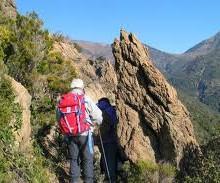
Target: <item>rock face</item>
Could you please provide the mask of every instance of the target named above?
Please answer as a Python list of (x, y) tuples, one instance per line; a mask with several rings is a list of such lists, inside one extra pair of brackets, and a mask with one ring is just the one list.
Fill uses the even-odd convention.
[(30, 143), (31, 129), (31, 125), (30, 121), (31, 115), (30, 109), (31, 101), (31, 97), (26, 88), (12, 78), (8, 76), (7, 78), (11, 83), (12, 88), (16, 98), (15, 97), (15, 102), (20, 104), (22, 115), (22, 121), (21, 128), (17, 130), (15, 135), (16, 141), (17, 144), (20, 150), (23, 151), (30, 149)]
[(154, 162), (158, 162), (163, 161), (171, 163), (178, 167), (180, 161), (184, 155), (184, 151), (190, 146), (194, 148), (198, 148), (198, 145), (195, 139), (193, 128), (187, 109), (183, 105), (178, 98), (176, 91), (166, 80), (160, 72), (152, 63), (148, 51), (136, 38), (133, 34), (129, 34), (124, 31), (121, 31), (120, 40), (115, 40), (113, 44), (113, 52), (115, 59), (115, 65), (118, 83), (117, 85), (116, 100), (116, 104), (118, 111), (119, 118), (118, 135), (121, 146), (127, 158), (134, 162), (141, 160), (148, 160)]
[(0, 5), (0, 12), (4, 13), (2, 14), (10, 18), (15, 18), (17, 14), (16, 7), (14, 0), (1, 0)]
[(63, 55), (65, 59), (72, 61), (72, 63), (75, 67), (77, 71), (78, 77), (79, 77), (83, 80), (85, 84), (85, 88), (86, 92), (94, 101), (98, 101), (101, 97), (105, 97), (114, 98), (113, 93), (116, 83), (116, 77), (114, 69), (112, 65), (108, 62), (106, 60), (101, 62), (97, 61), (89, 61), (85, 55), (82, 54), (84, 53), (79, 53), (72, 42), (68, 40), (64, 40), (61, 42), (56, 42), (54, 45), (54, 49), (59, 52)]

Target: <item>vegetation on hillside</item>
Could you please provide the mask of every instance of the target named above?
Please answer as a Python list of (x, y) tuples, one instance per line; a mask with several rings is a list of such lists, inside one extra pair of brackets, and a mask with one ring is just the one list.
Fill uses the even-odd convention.
[(183, 91), (178, 90), (178, 93), (181, 99), (181, 100), (187, 108), (190, 113), (192, 123), (193, 123), (194, 130), (196, 137), (196, 138), (200, 144), (204, 144), (211, 140), (217, 136), (220, 135), (219, 133), (220, 123), (220, 114), (217, 112), (211, 109), (206, 105), (202, 103), (195, 97), (193, 97), (182, 92)]
[(152, 163), (154, 162), (140, 160), (135, 164), (132, 163), (128, 161), (125, 162), (119, 174), (118, 181), (121, 182), (134, 183), (153, 182), (158, 182), (166, 181), (170, 182), (175, 179), (174, 178), (176, 173), (176, 169), (172, 165), (164, 163), (163, 164), (157, 163), (159, 164)]
[(189, 95), (196, 97), (203, 103), (207, 105), (214, 110), (220, 112), (220, 69), (219, 71), (220, 65), (220, 58), (219, 49), (216, 49), (206, 55), (198, 56), (194, 58), (186, 57), (187, 59), (180, 60), (180, 61), (173, 64), (169, 76), (170, 81), (174, 84), (174, 86), (182, 90)]
[(48, 174), (47, 170), (44, 167), (45, 161), (38, 152), (34, 152), (34, 158), (29, 157), (19, 151), (16, 147), (15, 142), (15, 138), (14, 133), (21, 128), (21, 113), (20, 106), (14, 101), (15, 97), (12, 91), (11, 86), (9, 81), (6, 80), (2, 72), (0, 76), (0, 136), (0, 181), (4, 183), (10, 183), (14, 181), (14, 180), (22, 182), (49, 182), (48, 178), (42, 175)]
[[(67, 92), (71, 80), (76, 76), (76, 71), (70, 61), (63, 59), (62, 55), (58, 52), (53, 51), (54, 38), (49, 34), (47, 30), (44, 30), (42, 21), (38, 17), (34, 12), (24, 16), (18, 14), (16, 19), (10, 19), (1, 15), (0, 20), (0, 88), (1, 113), (0, 121), (1, 130), (0, 133), (0, 141), (1, 145), (0, 150), (0, 178), (1, 182), (11, 182), (15, 180), (19, 182), (49, 182), (49, 174), (53, 168), (50, 161), (46, 159), (43, 151), (38, 143), (40, 138), (39, 131), (42, 131), (46, 126), (55, 124), (55, 112), (56, 98), (59, 93)], [(32, 117), (31, 122), (32, 124), (33, 154), (26, 155), (15, 149), (13, 131), (17, 128), (19, 128), (19, 121), (12, 125), (10, 124), (10, 120), (19, 115), (15, 112), (18, 110), (14, 104), (14, 97), (10, 85), (3, 77), (6, 73), (8, 74), (24, 85), (32, 96), (32, 104), (31, 109)]]
[(188, 166), (186, 168), (185, 166), (185, 171), (180, 172), (179, 176), (178, 178), (179, 182), (194, 183), (200, 183), (207, 182), (218, 183), (220, 179), (220, 139), (219, 137), (210, 141), (210, 142), (203, 146), (201, 146), (202, 154), (198, 156), (196, 157), (198, 158), (192, 158), (192, 154), (188, 154), (189, 161), (190, 161)]

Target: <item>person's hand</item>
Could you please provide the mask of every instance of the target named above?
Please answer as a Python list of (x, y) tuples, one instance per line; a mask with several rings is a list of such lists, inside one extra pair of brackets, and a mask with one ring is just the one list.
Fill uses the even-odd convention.
[(96, 124), (94, 126), (94, 132), (93, 132), (95, 136), (98, 135), (99, 131), (100, 125)]

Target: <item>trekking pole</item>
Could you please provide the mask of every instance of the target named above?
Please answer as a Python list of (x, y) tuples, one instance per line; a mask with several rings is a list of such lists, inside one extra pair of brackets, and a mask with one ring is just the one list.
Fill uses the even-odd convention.
[(100, 129), (98, 129), (99, 136), (102, 150), (103, 152), (104, 160), (105, 164), (108, 177), (109, 181), (109, 183), (111, 183), (111, 180), (109, 171), (107, 162), (105, 154), (105, 152), (102, 139), (100, 131)]

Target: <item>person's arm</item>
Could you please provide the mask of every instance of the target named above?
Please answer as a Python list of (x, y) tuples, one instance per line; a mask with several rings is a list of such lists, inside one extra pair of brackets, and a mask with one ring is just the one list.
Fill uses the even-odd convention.
[(57, 98), (56, 99), (56, 103), (57, 101), (56, 106), (56, 119), (58, 123), (61, 117), (61, 113), (58, 107), (59, 101), (60, 103), (61, 94), (58, 94)]
[(93, 122), (99, 125), (101, 124), (103, 119), (102, 114), (102, 112), (92, 100), (87, 96), (85, 96), (86, 105), (86, 109), (90, 117), (90, 118), (92, 121)]

